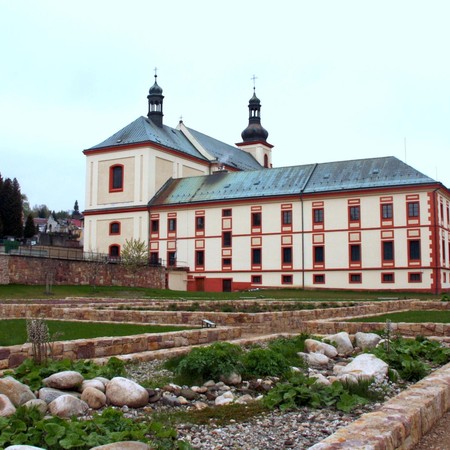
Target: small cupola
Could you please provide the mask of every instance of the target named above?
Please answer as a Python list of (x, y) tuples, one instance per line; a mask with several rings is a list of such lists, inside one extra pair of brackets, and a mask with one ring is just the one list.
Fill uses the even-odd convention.
[(268, 136), (268, 132), (262, 127), (261, 122), (260, 112), (261, 108), (261, 103), (256, 95), (254, 86), (253, 91), (253, 95), (249, 102), (248, 109), (249, 107), (249, 123), (247, 127), (241, 134), (243, 142), (266, 142)]
[(147, 96), (148, 102), (148, 112), (147, 116), (153, 123), (159, 127), (163, 127), (163, 102), (164, 96), (162, 95), (163, 91), (161, 87), (157, 84), (157, 75), (155, 72), (155, 81), (153, 85), (149, 90), (149, 95)]

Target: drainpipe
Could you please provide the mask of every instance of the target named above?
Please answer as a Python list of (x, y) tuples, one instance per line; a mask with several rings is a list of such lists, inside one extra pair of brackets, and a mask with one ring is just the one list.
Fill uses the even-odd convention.
[(434, 222), (434, 242), (435, 264), (434, 268), (435, 272), (435, 294), (437, 295), (440, 293), (439, 288), (440, 273), (439, 266), (440, 256), (439, 252), (440, 242), (440, 237), (438, 233), (438, 212), (437, 191), (441, 188), (438, 188), (433, 191)]

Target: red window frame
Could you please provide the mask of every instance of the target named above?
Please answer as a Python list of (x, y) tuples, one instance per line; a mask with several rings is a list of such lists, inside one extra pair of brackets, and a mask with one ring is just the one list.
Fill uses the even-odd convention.
[(361, 244), (350, 244), (349, 247), (349, 259), (350, 263), (356, 263), (360, 264), (362, 259), (361, 250)]
[(418, 201), (409, 201), (411, 202), (407, 202), (407, 215), (408, 219), (412, 219), (413, 218), (415, 219), (420, 217), (420, 202)]
[(150, 226), (150, 230), (152, 234), (159, 234), (159, 219), (151, 219)]
[[(120, 235), (121, 231), (121, 223), (117, 221), (116, 221), (109, 223), (109, 235)], [(117, 225), (117, 229), (115, 232), (114, 229)]]
[(293, 263), (293, 250), (292, 246), (283, 246), (281, 251), (282, 255), (281, 256), (283, 265), (292, 265)]
[(203, 250), (199, 250), (195, 251), (195, 265), (196, 269), (204, 269), (205, 265), (205, 251)]
[(362, 282), (362, 274), (360, 273), (349, 273), (349, 283), (352, 284), (361, 284)]
[(201, 231), (203, 232), (205, 228), (205, 216), (196, 216), (195, 219), (195, 227), (196, 231)]
[(293, 283), (293, 276), (289, 274), (282, 274), (281, 277), (281, 283), (284, 285), (292, 285)]
[(227, 248), (232, 246), (232, 232), (230, 231), (223, 231), (222, 234), (222, 247)]
[(169, 217), (167, 220), (167, 227), (168, 233), (176, 233), (177, 229), (177, 218), (175, 217)]
[[(324, 245), (317, 245), (313, 246), (313, 264), (316, 265), (323, 265), (325, 262), (325, 249)], [(321, 259), (317, 259), (318, 253), (318, 249), (321, 248), (322, 255)]]
[(251, 283), (254, 284), (262, 284), (262, 275), (252, 275), (251, 279)]
[[(390, 284), (391, 283), (395, 283), (395, 274), (392, 272), (385, 272), (381, 273), (381, 282)], [(391, 277), (390, 281), (386, 278)]]
[(313, 208), (312, 212), (313, 224), (323, 224), (324, 222), (324, 208)]
[[(109, 192), (121, 192), (123, 191), (124, 181), (124, 166), (121, 164), (116, 164), (111, 166), (110, 165), (109, 174)], [(120, 170), (120, 173), (116, 175), (116, 170)], [(118, 179), (120, 176), (120, 180)]]
[(313, 274), (313, 284), (325, 284), (325, 274)]
[(119, 244), (111, 244), (108, 249), (108, 254), (109, 258), (113, 259), (116, 258), (120, 258), (120, 254), (121, 248)]
[(282, 221), (282, 225), (285, 226), (292, 226), (292, 210), (283, 210), (282, 212), (281, 210)]
[(411, 283), (421, 283), (422, 281), (422, 273), (420, 272), (408, 272), (408, 282)]
[[(386, 241), (382, 241), (381, 246), (382, 244), (382, 262), (390, 263), (394, 261), (395, 259), (395, 248), (394, 241), (392, 240), (388, 240)], [(390, 242), (392, 249), (392, 256), (391, 258), (387, 258), (386, 255), (386, 249), (385, 244), (389, 244)]]
[[(420, 262), (421, 260), (421, 240), (419, 239), (409, 239), (408, 242), (408, 261), (411, 262)], [(413, 243), (417, 243), (418, 256), (414, 255), (412, 255), (412, 250), (416, 250), (412, 248)]]

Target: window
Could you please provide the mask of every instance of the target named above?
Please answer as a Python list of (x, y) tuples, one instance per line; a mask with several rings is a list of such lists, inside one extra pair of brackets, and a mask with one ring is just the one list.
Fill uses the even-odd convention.
[(393, 283), (394, 281), (394, 274), (392, 273), (382, 273), (382, 282), (385, 283)]
[(171, 251), (167, 253), (167, 258), (168, 266), (171, 267), (176, 266), (176, 253), (175, 251)]
[(269, 163), (268, 156), (267, 154), (264, 154), (264, 167), (267, 168), (269, 167)]
[(261, 264), (262, 258), (261, 252), (261, 248), (253, 248), (252, 251), (252, 263), (253, 265), (257, 265)]
[(262, 276), (260, 275), (253, 275), (251, 279), (252, 284), (261, 284), (262, 282)]
[(356, 273), (358, 274), (351, 274), (349, 275), (349, 279), (350, 283), (361, 283), (362, 281), (362, 277), (360, 273)]
[(222, 265), (225, 266), (231, 266), (232, 263), (232, 259), (230, 258), (223, 258), (222, 261)]
[(171, 232), (176, 232), (177, 224), (176, 218), (169, 218), (168, 221), (168, 231)]
[(408, 217), (410, 218), (415, 217), (419, 217), (419, 202), (409, 202), (408, 205)]
[(316, 284), (324, 284), (325, 282), (325, 275), (323, 274), (314, 274), (313, 277), (313, 283)]
[(282, 211), (282, 224), (285, 225), (291, 225), (292, 223), (292, 211), (290, 210), (285, 210), (287, 211)]
[(115, 244), (109, 247), (109, 257), (113, 258), (117, 258), (120, 257), (120, 246)]
[(231, 247), (232, 243), (232, 233), (228, 231), (222, 233), (222, 247)]
[(195, 226), (197, 231), (201, 231), (204, 230), (205, 226), (205, 217), (203, 216), (197, 216), (195, 219)]
[(151, 232), (154, 233), (158, 233), (159, 231), (159, 220), (151, 220)]
[(282, 260), (283, 264), (292, 264), (292, 247), (283, 247), (282, 250)]
[(314, 262), (315, 264), (324, 262), (324, 247), (322, 246), (315, 246), (314, 249)]
[(198, 267), (203, 267), (204, 265), (204, 251), (202, 250), (200, 251), (196, 251), (195, 256), (195, 265)]
[(349, 215), (350, 221), (359, 221), (360, 219), (360, 206), (351, 206), (349, 209)]
[(110, 222), (109, 233), (111, 235), (119, 235), (120, 233), (120, 223), (118, 222), (112, 222), (111, 224)]
[(124, 170), (122, 165), (115, 165), (110, 167), (110, 191), (122, 191), (123, 189), (123, 170)]
[(350, 245), (350, 261), (353, 262), (360, 262), (361, 260), (361, 246), (358, 244), (353, 244), (355, 245)]
[(160, 265), (159, 256), (158, 252), (151, 252), (150, 255), (150, 264), (153, 265)]
[(257, 227), (261, 226), (262, 220), (261, 221), (262, 217), (261, 212), (255, 212), (257, 213), (252, 213), (252, 225), (253, 227)]
[(223, 209), (222, 212), (222, 217), (231, 217), (232, 215), (232, 210), (230, 209)]
[(282, 284), (292, 284), (293, 282), (293, 280), (292, 275), (282, 275)]
[(389, 203), (387, 204), (383, 204), (381, 205), (382, 209), (382, 218), (385, 219), (392, 219), (393, 217), (393, 204)]
[(394, 242), (392, 241), (383, 241), (382, 244), (382, 260), (385, 261), (393, 261), (394, 259)]
[(321, 209), (313, 209), (313, 222), (316, 223), (323, 223), (324, 221), (324, 211), (321, 207)]
[(409, 260), (413, 260), (416, 261), (421, 259), (420, 244), (420, 240), (409, 240)]
[(409, 273), (409, 282), (413, 283), (417, 282), (421, 282), (422, 280), (422, 274), (420, 273)]

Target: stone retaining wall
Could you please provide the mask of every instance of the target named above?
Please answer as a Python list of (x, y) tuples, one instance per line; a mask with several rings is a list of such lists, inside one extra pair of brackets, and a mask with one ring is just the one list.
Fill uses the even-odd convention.
[[(104, 358), (113, 356), (165, 349), (186, 347), (220, 341), (232, 340), (240, 338), (243, 331), (238, 327), (218, 327), (176, 332), (145, 334), (121, 337), (108, 337), (82, 340), (52, 342), (52, 359), (81, 359)], [(17, 367), (26, 359), (32, 357), (32, 344), (24, 344), (7, 347), (0, 347), (0, 370)]]
[(319, 443), (311, 447), (310, 450), (364, 450), (369, 449), (378, 450), (411, 450), (450, 408), (450, 363), (433, 373), (388, 401), (377, 411), (363, 415), (348, 426), (339, 430), (335, 433)]

